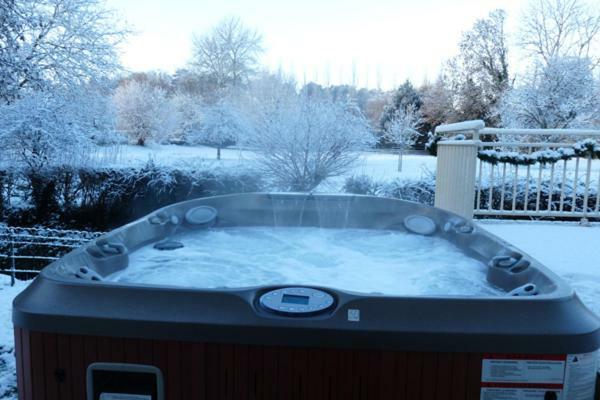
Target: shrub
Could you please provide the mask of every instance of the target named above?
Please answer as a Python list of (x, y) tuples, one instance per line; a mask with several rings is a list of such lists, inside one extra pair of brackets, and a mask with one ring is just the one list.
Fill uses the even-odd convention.
[(4, 207), (3, 218), (12, 225), (29, 226), (38, 224), (46, 226), (75, 229), (106, 230), (119, 226), (169, 204), (195, 198), (240, 192), (253, 192), (262, 190), (264, 184), (259, 174), (249, 170), (238, 172), (206, 168), (192, 169), (162, 168), (150, 162), (141, 168), (109, 169), (78, 168), (64, 167), (48, 168), (39, 172), (22, 171), (17, 178), (18, 183), (9, 183), (17, 189), (10, 189), (19, 200), (19, 204), (31, 204), (31, 207), (21, 207), (7, 200), (9, 172), (4, 171), (0, 172), (0, 184)]
[(368, 195), (376, 195), (378, 190), (379, 184), (373, 180), (370, 176), (366, 175), (354, 175), (346, 179), (342, 190), (347, 193), (355, 194)]

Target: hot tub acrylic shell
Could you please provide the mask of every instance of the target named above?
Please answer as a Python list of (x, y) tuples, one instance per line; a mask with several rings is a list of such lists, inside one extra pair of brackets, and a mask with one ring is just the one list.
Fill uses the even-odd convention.
[[(47, 267), (15, 301), (13, 309), (21, 400), (85, 398), (87, 368), (94, 363), (157, 366), (164, 379), (165, 398), (243, 399), (248, 398), (407, 398), (480, 398), (490, 385), (484, 371), (495, 359), (562, 360), (566, 371), (569, 355), (593, 355), (600, 346), (600, 322), (560, 278), (523, 252), (460, 217), (441, 210), (399, 200), (361, 196), (290, 194), (242, 194), (199, 199), (171, 205), (114, 231), (73, 252)], [(461, 296), (411, 297), (356, 293), (329, 287), (308, 288), (328, 293), (334, 302), (322, 312), (298, 316), (276, 313), (260, 304), (260, 297), (271, 291), (281, 291), (280, 286), (213, 289), (198, 289), (106, 282), (102, 278), (128, 266), (128, 254), (145, 245), (162, 241), (175, 228), (181, 231), (255, 225), (408, 230), (440, 236), (456, 245), (467, 255), (488, 264), (488, 282), (508, 293), (533, 283), (537, 295)], [(511, 257), (517, 263), (508, 266), (496, 261)], [(433, 231), (418, 220), (433, 221)], [(217, 213), (211, 218), (208, 206)]]

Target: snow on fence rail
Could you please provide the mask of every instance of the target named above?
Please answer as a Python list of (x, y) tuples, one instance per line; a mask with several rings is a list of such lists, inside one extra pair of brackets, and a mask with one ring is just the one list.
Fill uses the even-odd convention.
[(34, 228), (12, 227), (0, 224), (0, 273), (10, 275), (12, 285), (17, 278), (29, 279), (38, 274), (43, 267), (74, 249), (101, 235), (101, 232), (96, 232), (69, 230), (61, 230), (42, 228)]
[[(461, 209), (454, 203), (463, 202), (463, 209), (470, 206), (466, 202), (473, 201), (472, 212), (461, 212), (465, 217), (478, 216), (548, 217), (579, 218), (583, 222), (593, 219), (600, 219), (600, 130), (562, 129), (513, 129), (485, 128), (483, 121), (469, 121), (461, 123), (439, 126), (435, 133), (450, 136), (460, 134), (460, 139), (438, 142), (438, 177), (444, 180), (455, 178), (452, 183), (454, 193), (444, 193), (444, 189), (449, 187), (448, 183), (438, 182), (442, 192), (436, 194), (436, 205), (456, 211)], [(454, 158), (463, 157), (477, 157), (467, 166)], [(457, 152), (461, 148), (471, 148), (470, 152)], [(470, 184), (476, 189), (472, 193)]]

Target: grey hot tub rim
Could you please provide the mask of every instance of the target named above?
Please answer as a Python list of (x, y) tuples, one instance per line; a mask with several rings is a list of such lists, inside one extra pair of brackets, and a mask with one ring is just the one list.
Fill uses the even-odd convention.
[[(108, 233), (90, 244), (49, 265), (13, 303), (13, 321), (15, 326), (32, 331), (135, 338), (273, 345), (352, 348), (373, 348), (412, 351), (514, 352), (549, 354), (590, 352), (600, 348), (600, 319), (586, 308), (570, 287), (557, 276), (528, 255), (461, 217), (435, 208), (401, 200), (367, 196), (261, 193), (252, 193), (196, 199), (171, 205)], [(406, 216), (425, 216), (435, 222), (435, 234), (448, 239), (474, 257), (488, 262), (498, 255), (517, 255), (527, 262), (527, 269), (513, 274), (503, 268), (489, 267), (488, 278), (509, 290), (531, 281), (538, 282), (538, 296), (421, 296), (415, 297), (357, 293), (331, 287), (313, 287), (332, 296), (333, 304), (323, 313), (299, 318), (272, 313), (260, 304), (259, 297), (272, 290), (279, 290), (283, 286), (267, 286), (240, 288), (206, 289), (118, 283), (95, 280), (127, 264), (127, 253), (166, 236), (176, 225), (180, 229), (205, 229), (210, 226), (261, 225), (343, 227), (375, 229), (406, 229)], [(199, 207), (207, 207), (186, 221), (186, 213)], [(86, 265), (87, 272), (77, 278), (77, 272), (81, 265)], [(208, 208), (217, 209), (216, 219), (212, 218)]]

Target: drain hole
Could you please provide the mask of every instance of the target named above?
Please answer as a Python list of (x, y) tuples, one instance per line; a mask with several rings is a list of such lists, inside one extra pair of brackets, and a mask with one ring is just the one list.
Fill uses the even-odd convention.
[(534, 296), (538, 295), (538, 293), (536, 285), (532, 283), (528, 283), (515, 289), (508, 293), (509, 296)]

